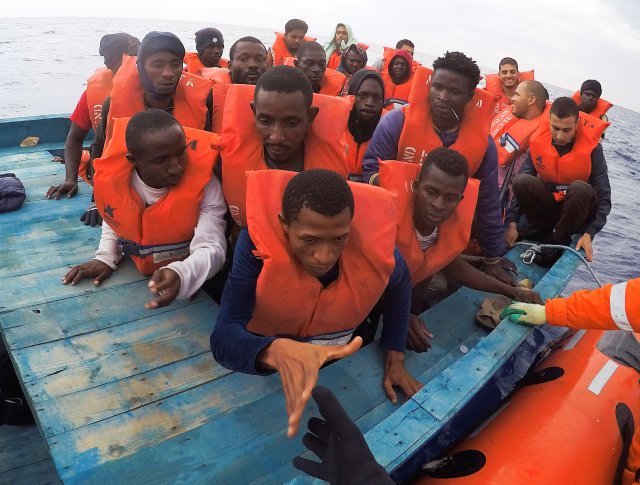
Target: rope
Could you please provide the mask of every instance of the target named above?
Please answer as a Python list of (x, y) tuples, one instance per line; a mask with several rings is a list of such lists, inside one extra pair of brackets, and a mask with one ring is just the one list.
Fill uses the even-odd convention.
[(533, 263), (538, 251), (543, 248), (561, 249), (565, 251), (569, 251), (576, 255), (584, 264), (599, 287), (603, 286), (593, 271), (589, 263), (579, 252), (572, 248), (564, 245), (550, 244), (537, 244), (525, 242), (518, 242), (514, 245), (524, 245), (530, 248), (521, 254), (520, 257), (524, 264), (529, 265)]

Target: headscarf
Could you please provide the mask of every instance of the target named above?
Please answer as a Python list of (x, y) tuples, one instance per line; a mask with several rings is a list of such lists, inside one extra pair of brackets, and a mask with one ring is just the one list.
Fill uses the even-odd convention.
[(581, 86), (580, 91), (581, 95), (585, 90), (590, 90), (596, 93), (596, 94), (598, 98), (601, 96), (602, 92), (602, 88), (600, 83), (596, 80), (594, 80), (590, 79), (583, 82)]
[(348, 76), (349, 76), (346, 66), (346, 57), (348, 53), (353, 50), (363, 59), (364, 63), (362, 68), (364, 68), (368, 61), (368, 57), (366, 52), (360, 45), (356, 44), (352, 44), (343, 51), (340, 61), (340, 64), (336, 70)]
[(198, 30), (195, 34), (196, 50), (199, 56), (202, 56), (205, 49), (210, 45), (216, 44), (218, 43), (224, 45), (224, 41), (222, 33), (218, 29), (214, 28), (206, 28)]
[[(357, 144), (370, 140), (378, 124), (380, 118), (376, 119), (366, 126), (362, 126), (357, 122), (354, 109), (352, 110), (349, 117), (348, 128)], [(363, 82), (368, 79), (373, 79), (381, 85), (382, 97), (384, 100), (384, 82), (380, 74), (375, 70), (363, 68), (355, 73), (350, 79), (348, 95), (356, 95)]]
[(397, 49), (394, 53), (389, 62), (387, 69), (389, 75), (391, 78), (393, 60), (398, 57), (402, 58), (407, 62), (408, 68), (407, 77), (402, 81), (404, 82), (410, 78), (413, 65), (413, 59), (410, 54), (406, 51), (402, 49)]
[(178, 37), (172, 33), (168, 32), (151, 31), (143, 39), (138, 51), (137, 63), (137, 67), (140, 80), (144, 88), (145, 92), (155, 99), (162, 99), (164, 96), (159, 95), (152, 84), (144, 68), (144, 63), (148, 57), (158, 52), (164, 51), (168, 51), (174, 54), (182, 60), (185, 54), (185, 50), (184, 46)]
[[(357, 39), (353, 35), (351, 27), (347, 23), (340, 22), (335, 27), (331, 36), (331, 40), (324, 45), (323, 47), (325, 51), (327, 59), (327, 61), (335, 50), (339, 48), (339, 52), (344, 52), (347, 47), (353, 44), (357, 44)], [(341, 41), (341, 45), (337, 46), (335, 43), (335, 35), (337, 29), (339, 25), (343, 25), (347, 31), (348, 37), (346, 41)]]
[(132, 56), (136, 55), (140, 41), (135, 37), (126, 33), (117, 33), (115, 34), (108, 34), (102, 37), (99, 46), (99, 54), (104, 57), (106, 66), (119, 65), (123, 54), (131, 55)]

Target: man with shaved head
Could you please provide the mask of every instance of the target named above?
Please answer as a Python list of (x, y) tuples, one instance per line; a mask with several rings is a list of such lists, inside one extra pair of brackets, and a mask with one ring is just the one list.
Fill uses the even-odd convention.
[(346, 81), (345, 75), (333, 69), (327, 68), (326, 53), (320, 44), (316, 42), (303, 42), (298, 49), (297, 57), (293, 62), (294, 66), (305, 74), (309, 80), (315, 93), (323, 94), (333, 96), (339, 96)]

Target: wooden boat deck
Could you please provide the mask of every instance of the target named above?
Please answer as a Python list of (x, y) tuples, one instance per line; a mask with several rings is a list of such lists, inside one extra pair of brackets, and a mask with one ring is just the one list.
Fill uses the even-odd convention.
[[(51, 162), (51, 150), (61, 150), (68, 125), (59, 117), (37, 119), (0, 122), (0, 172), (15, 172), (27, 188), (28, 200), (20, 211), (0, 215), (0, 328), (59, 476), (66, 483), (263, 483), (308, 482), (291, 466), (291, 458), (304, 450), (300, 436), (287, 440), (285, 405), (278, 376), (260, 377), (234, 373), (216, 364), (209, 351), (209, 337), (219, 309), (205, 294), (151, 312), (142, 306), (149, 298), (146, 281), (128, 260), (98, 289), (88, 280), (75, 287), (62, 286), (61, 279), (70, 266), (92, 258), (101, 230), (84, 226), (77, 220), (90, 201), (90, 192), (84, 183), (76, 197), (55, 202), (43, 199), (47, 187), (64, 179), (64, 165)], [(484, 294), (463, 288), (423, 315), (435, 337), (433, 349), (424, 354), (407, 353), (406, 367), (426, 385), (424, 389), (401, 407), (390, 404), (381, 388), (382, 354), (375, 344), (320, 371), (320, 383), (334, 390), (347, 410), (364, 432), (378, 460), (401, 481), (410, 476), (417, 460), (440, 453), (489, 414), (512, 391), (539, 353), (562, 336), (562, 330), (532, 329), (504, 322), (490, 334), (472, 322)], [(577, 258), (567, 253), (550, 272), (517, 263), (524, 274), (535, 281), (543, 297), (555, 296), (566, 284), (577, 264)], [(16, 146), (27, 135), (40, 135), (40, 144), (30, 149)], [(0, 481), (16, 482), (10, 468), (0, 468)], [(32, 461), (33, 473), (45, 473), (48, 461)], [(303, 422), (318, 410), (309, 403)]]

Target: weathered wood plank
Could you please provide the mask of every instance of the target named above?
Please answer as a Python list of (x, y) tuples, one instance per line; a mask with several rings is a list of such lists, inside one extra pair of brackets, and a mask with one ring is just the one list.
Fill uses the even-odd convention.
[(50, 456), (44, 439), (35, 425), (16, 426), (6, 425), (0, 426), (0, 483), (4, 481), (3, 474), (6, 472), (13, 469), (30, 465), (37, 462), (50, 459)]
[(47, 458), (40, 461), (19, 467), (0, 473), (0, 483), (8, 485), (30, 485), (34, 484), (43, 485), (56, 485), (62, 483), (59, 478), (56, 470), (51, 458)]

